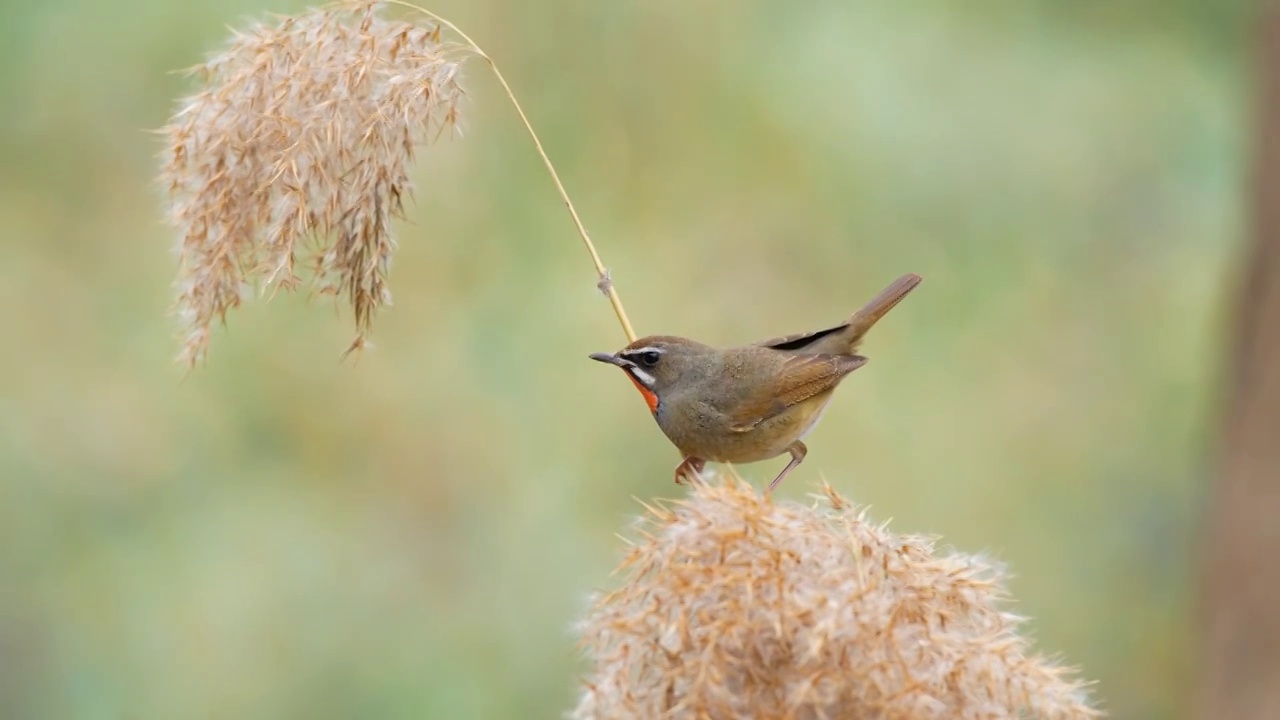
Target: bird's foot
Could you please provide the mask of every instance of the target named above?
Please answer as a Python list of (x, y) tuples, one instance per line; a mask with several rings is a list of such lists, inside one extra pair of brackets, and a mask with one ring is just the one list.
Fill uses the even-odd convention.
[(706, 461), (700, 458), (694, 457), (686, 457), (676, 468), (674, 474), (674, 479), (676, 484), (683, 484), (682, 477), (688, 477), (693, 482), (701, 482), (700, 475), (705, 466)]
[(795, 441), (788, 449), (793, 459), (788, 464), (771, 483), (768, 487), (765, 494), (770, 495), (785, 477), (797, 466), (801, 463), (807, 454), (807, 448), (801, 441)]

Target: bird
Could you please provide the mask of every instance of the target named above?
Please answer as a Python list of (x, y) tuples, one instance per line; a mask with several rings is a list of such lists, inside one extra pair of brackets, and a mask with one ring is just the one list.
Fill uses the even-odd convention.
[(920, 274), (908, 273), (895, 280), (843, 323), (820, 330), (777, 337), (745, 345), (722, 348), (676, 335), (651, 335), (634, 340), (615, 353), (590, 353), (590, 359), (620, 367), (639, 391), (661, 431), (683, 457), (673, 473), (676, 484), (684, 479), (698, 480), (707, 462), (748, 464), (790, 454), (790, 461), (765, 490), (768, 495), (804, 460), (809, 450), (803, 440), (817, 425), (840, 383), (852, 372), (868, 363), (866, 357), (856, 353), (868, 331), (922, 281)]

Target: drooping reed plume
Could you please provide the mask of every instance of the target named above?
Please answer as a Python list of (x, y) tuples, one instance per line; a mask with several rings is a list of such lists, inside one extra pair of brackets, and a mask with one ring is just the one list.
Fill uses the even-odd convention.
[(1001, 608), (1006, 596), (1002, 569), (981, 557), (937, 551), (929, 538), (891, 534), (827, 486), (821, 504), (775, 503), (742, 483), (696, 487), (686, 500), (648, 511), (632, 549), (621, 565), (621, 587), (597, 598), (578, 628), (592, 668), (572, 719), (732, 718), (881, 720), (1034, 718), (1072, 720), (1098, 717), (1071, 671), (1033, 653), (1018, 627), (1021, 619)]
[(169, 199), (169, 218), (180, 236), (177, 309), (185, 331), (180, 359), (192, 365), (206, 355), (212, 323), (237, 306), (256, 283), (294, 289), (300, 281), (299, 269), (308, 270), (319, 292), (343, 295), (353, 309), (356, 332), (353, 349), (362, 344), (376, 310), (391, 301), (386, 278), (396, 244), (391, 227), (411, 189), (408, 172), (418, 146), (458, 124), (459, 70), (466, 48), (441, 41), (439, 28), (380, 18), (378, 3), (366, 2), (313, 10), (236, 33), (227, 47), (190, 72), (203, 82), (199, 91), (183, 100), (163, 132), (167, 141), (160, 178)]

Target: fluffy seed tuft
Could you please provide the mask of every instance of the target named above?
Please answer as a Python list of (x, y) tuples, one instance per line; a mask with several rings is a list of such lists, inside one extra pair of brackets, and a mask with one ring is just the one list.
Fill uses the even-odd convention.
[(999, 608), (1006, 596), (1003, 570), (982, 557), (936, 551), (930, 538), (893, 535), (829, 487), (813, 506), (769, 501), (744, 484), (732, 481), (696, 487), (686, 500), (647, 509), (629, 553), (619, 569), (625, 576), (619, 589), (598, 597), (578, 628), (593, 668), (571, 717), (575, 720), (645, 718), (852, 718), (881, 720), (1033, 718), (1075, 720), (1099, 717), (1070, 671), (1034, 654), (1018, 630), (1021, 619)]
[(309, 270), (318, 292), (345, 296), (353, 308), (356, 336), (350, 349), (362, 347), (376, 310), (390, 301), (387, 277), (395, 245), (390, 222), (403, 214), (403, 201), (412, 189), (407, 173), (417, 146), (456, 126), (462, 90), (458, 82), (464, 46), (441, 42), (440, 29), (379, 18), (379, 2), (360, 2), (312, 10), (235, 33), (227, 48), (190, 71), (203, 82), (200, 91), (185, 98), (162, 132), (167, 141), (159, 178), (167, 195), (169, 219), (180, 235), (176, 310), (185, 328), (180, 361), (192, 366), (206, 356), (212, 323), (240, 304), (248, 287), (259, 281), (289, 290), (299, 285), (298, 267)]

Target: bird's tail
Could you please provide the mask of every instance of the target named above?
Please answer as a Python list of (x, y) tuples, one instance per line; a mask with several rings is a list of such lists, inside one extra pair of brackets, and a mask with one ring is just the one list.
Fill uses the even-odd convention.
[(914, 273), (909, 273), (897, 279), (850, 317), (846, 337), (849, 338), (850, 352), (856, 350), (864, 335), (886, 314), (900, 302), (922, 281), (922, 277)]

